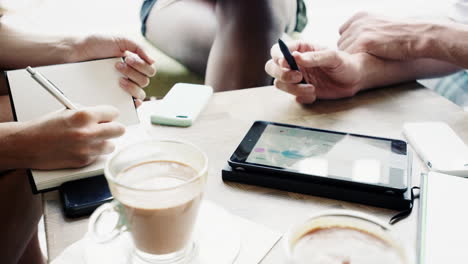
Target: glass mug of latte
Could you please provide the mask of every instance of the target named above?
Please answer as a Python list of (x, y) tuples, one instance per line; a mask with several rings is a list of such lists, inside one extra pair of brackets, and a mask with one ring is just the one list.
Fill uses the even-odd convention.
[[(105, 173), (114, 201), (101, 207), (92, 214), (89, 226), (91, 235), (99, 242), (107, 242), (127, 231), (131, 234), (135, 247), (133, 255), (134, 260), (140, 263), (178, 263), (185, 262), (194, 255), (196, 247), (192, 238), (192, 234), (207, 177), (208, 165), (207, 155), (191, 144), (168, 140), (150, 140), (133, 144), (117, 152), (108, 159), (105, 168)], [(99, 232), (97, 228), (105, 215), (118, 213), (119, 220), (111, 231)]]
[(373, 264), (377, 263), (382, 264), (410, 264), (409, 257), (406, 251), (396, 239), (390, 235), (390, 230), (388, 225), (369, 215), (358, 212), (346, 210), (328, 210), (311, 217), (304, 222), (293, 227), (287, 232), (284, 242), (288, 264)]

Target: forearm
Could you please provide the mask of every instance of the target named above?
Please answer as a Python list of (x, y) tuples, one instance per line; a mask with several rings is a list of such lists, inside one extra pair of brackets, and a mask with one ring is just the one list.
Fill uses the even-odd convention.
[(438, 60), (445, 61), (466, 69), (468, 66), (468, 49), (466, 44), (468, 40), (468, 25), (454, 22), (444, 22), (440, 23), (434, 23), (428, 26), (428, 31), (420, 38), (419, 43), (414, 45), (414, 53), (418, 54), (418, 57), (431, 58)]
[(68, 38), (57, 36), (46, 36), (17, 30), (12, 26), (5, 24), (1, 24), (0, 20), (0, 69), (10, 69), (23, 68), (29, 65), (33, 66), (63, 63), (68, 62), (72, 51), (74, 50), (73, 46), (75, 42), (75, 38)]
[(360, 54), (361, 66), (361, 72), (364, 74), (361, 82), (361, 90), (394, 84), (419, 79), (443, 76), (461, 70), (461, 68), (452, 64), (445, 62), (432, 59), (419, 59), (408, 61), (394, 61), (382, 60), (367, 54)]
[[(28, 144), (26, 140), (28, 137), (24, 137), (24, 133), (26, 124), (19, 122), (8, 122), (6, 123), (0, 123), (0, 171), (12, 169), (24, 168), (28, 168), (28, 161), (33, 157), (29, 157), (24, 146)], [(32, 148), (35, 146), (25, 146), (28, 148)]]

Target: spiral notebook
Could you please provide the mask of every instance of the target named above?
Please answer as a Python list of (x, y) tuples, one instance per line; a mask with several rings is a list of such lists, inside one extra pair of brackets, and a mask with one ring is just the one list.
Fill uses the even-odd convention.
[(423, 175), (421, 181), (420, 226), (419, 224), (419, 264), (461, 263), (468, 263), (468, 250), (466, 250), (468, 243), (468, 179), (456, 176), (434, 172), (430, 172), (426, 175)]
[[(132, 97), (119, 86), (118, 79), (122, 76), (113, 66), (122, 58), (111, 58), (99, 60), (39, 67), (35, 68), (62, 90), (65, 95), (73, 102), (82, 106), (111, 105), (121, 111), (117, 121), (127, 126), (127, 131), (123, 137), (116, 140), (116, 146), (118, 147), (134, 139), (138, 139), (145, 136), (143, 130), (138, 128), (139, 120)], [(36, 82), (32, 79), (29, 73), (24, 69), (5, 72), (10, 94), (12, 109), (16, 121), (26, 121), (33, 120), (47, 114), (64, 108), (61, 104)], [(57, 187), (63, 182), (102, 174), (106, 157), (102, 156), (94, 163), (81, 169), (43, 170), (30, 170), (30, 176), (33, 192), (48, 190)]]

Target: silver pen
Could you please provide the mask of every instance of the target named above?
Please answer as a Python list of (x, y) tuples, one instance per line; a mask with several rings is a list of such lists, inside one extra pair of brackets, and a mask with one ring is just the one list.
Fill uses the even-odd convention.
[(30, 74), (32, 78), (44, 88), (63, 105), (68, 109), (75, 110), (79, 109), (65, 96), (65, 95), (61, 90), (46, 78), (40, 73), (29, 66), (26, 69)]

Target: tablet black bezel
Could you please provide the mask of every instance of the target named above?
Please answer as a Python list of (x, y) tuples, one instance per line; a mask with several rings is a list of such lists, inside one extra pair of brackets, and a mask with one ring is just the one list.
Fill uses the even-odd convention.
[[(316, 183), (331, 184), (336, 184), (342, 186), (347, 186), (360, 189), (364, 189), (378, 191), (387, 191), (401, 193), (407, 190), (409, 181), (411, 176), (411, 157), (408, 153), (407, 143), (402, 140), (379, 137), (370, 136), (358, 134), (327, 130), (288, 124), (264, 121), (255, 121), (241, 142), (228, 161), (228, 164), (234, 169), (248, 171), (256, 171), (264, 173), (268, 173), (280, 177), (291, 177), (303, 180), (311, 181)], [(395, 186), (383, 184), (371, 184), (346, 180), (333, 177), (340, 177), (331, 175), (327, 177), (301, 173), (297, 171), (285, 168), (260, 164), (247, 162), (247, 158), (268, 125), (271, 125), (302, 129), (327, 133), (343, 135), (349, 135), (359, 137), (386, 141), (390, 141), (392, 145), (392, 152), (407, 156), (408, 165), (406, 169), (406, 186)]]

